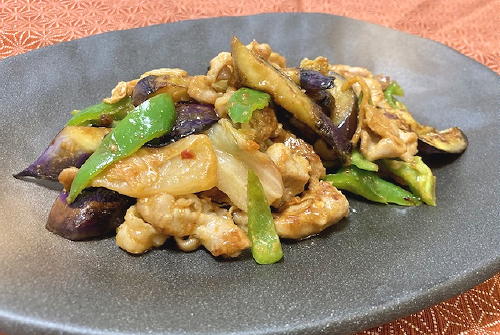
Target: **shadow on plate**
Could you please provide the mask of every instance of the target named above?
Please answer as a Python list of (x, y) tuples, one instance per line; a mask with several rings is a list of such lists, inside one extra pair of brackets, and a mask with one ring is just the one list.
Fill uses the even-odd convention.
[(29, 182), (45, 188), (56, 191), (61, 192), (63, 188), (61, 184), (59, 182), (50, 180), (40, 179), (24, 176), (16, 177), (13, 175), (12, 177), (19, 180)]
[(451, 164), (458, 159), (461, 155), (445, 154), (435, 154), (437, 155), (433, 155), (425, 156), (423, 157), (423, 161), (432, 169), (439, 169)]
[(331, 235), (338, 233), (346, 229), (350, 223), (350, 218), (346, 217), (339, 222), (327, 228), (321, 232), (317, 234), (304, 238), (295, 240), (293, 239), (281, 239), (281, 242), (285, 245), (293, 245), (298, 244), (311, 239), (323, 239), (331, 237)]

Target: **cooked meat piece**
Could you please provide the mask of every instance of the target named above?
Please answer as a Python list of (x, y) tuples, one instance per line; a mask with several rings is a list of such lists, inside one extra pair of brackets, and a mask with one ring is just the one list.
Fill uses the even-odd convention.
[(248, 214), (234, 206), (232, 206), (229, 211), (232, 215), (233, 220), (235, 224), (246, 232), (248, 232)]
[(405, 121), (389, 111), (371, 106), (366, 107), (365, 119), (361, 133), (361, 141), (360, 148), (361, 152), (368, 160), (372, 161), (384, 158), (400, 158), (406, 161), (410, 161), (417, 151), (417, 137), (416, 133), (412, 132), (409, 125)]
[(383, 74), (379, 74), (375, 76), (375, 79), (380, 83), (382, 90), (384, 90), (390, 85), (392, 81), (390, 77), (389, 76), (381, 75)]
[(188, 95), (195, 100), (202, 103), (214, 104), (217, 98), (222, 96), (222, 93), (219, 93), (212, 88), (211, 84), (206, 76), (193, 76), (189, 84), (188, 89)]
[(269, 44), (265, 43), (260, 43), (255, 40), (251, 41), (246, 47), (250, 50), (255, 54), (266, 60), (268, 59), (272, 51), (272, 50)]
[(412, 132), (406, 132), (398, 130), (398, 137), (381, 137), (372, 132), (363, 130), (361, 133), (361, 141), (360, 150), (364, 157), (371, 161), (373, 161), (384, 158), (400, 158), (405, 161), (410, 161), (417, 151), (417, 135)]
[(268, 62), (272, 64), (274, 66), (280, 68), (285, 68), (287, 64), (286, 62), (286, 58), (280, 54), (276, 52), (272, 51), (268, 59)]
[(311, 60), (307, 58), (302, 59), (299, 67), (302, 69), (318, 71), (324, 75), (327, 75), (329, 70), (329, 63), (327, 58), (320, 56), (312, 60)]
[[(233, 63), (231, 53), (227, 52), (221, 52), (210, 61), (210, 66), (206, 76), (206, 82), (217, 92), (227, 92), (227, 90), (234, 87), (237, 81), (234, 72)], [(273, 52), (269, 44), (263, 43), (259, 43), (254, 40), (246, 47), (258, 55), (263, 58), (276, 67), (281, 68), (286, 67), (286, 59), (278, 53)]]
[(265, 108), (263, 109), (254, 111), (252, 117), (248, 123), (242, 123), (240, 131), (242, 132), (255, 142), (259, 144), (261, 150), (265, 150), (267, 146), (267, 140), (276, 136), (276, 134), (278, 127), (278, 122), (274, 110), (271, 108)]
[(286, 137), (283, 141), (283, 144), (287, 147), (293, 152), (305, 158), (309, 163), (311, 168), (310, 171), (310, 180), (315, 180), (320, 179), (325, 176), (326, 172), (320, 157), (316, 154), (312, 146), (303, 140), (288, 132), (282, 131), (288, 133)]
[[(371, 100), (374, 105), (378, 107), (385, 108), (390, 108), (390, 106), (385, 99), (383, 88), (382, 84), (386, 87), (386, 82), (382, 83), (379, 80), (380, 76), (375, 76), (368, 70), (364, 68), (358, 67), (354, 67), (346, 65), (331, 65), (330, 70), (338, 73), (349, 79), (355, 76), (359, 76), (363, 78), (369, 89), (370, 90)], [(359, 97), (361, 91), (359, 86), (356, 83), (353, 88), (357, 96)]]
[(282, 176), (284, 187), (283, 197), (280, 200), (280, 204), (287, 202), (296, 195), (304, 191), (305, 186), (309, 180), (311, 171), (311, 166), (308, 160), (298, 153), (294, 152), (282, 143), (275, 143), (268, 148), (266, 152), (269, 157), (271, 158), (279, 170)]
[[(370, 90), (371, 100), (374, 105), (381, 108), (391, 108), (385, 98), (381, 83), (376, 79), (374, 78), (364, 78), (364, 80)], [(359, 92), (356, 92), (358, 96), (359, 96)], [(356, 91), (356, 89), (354, 86), (354, 90)]]
[(236, 257), (244, 250), (250, 247), (250, 242), (245, 232), (234, 223), (228, 211), (224, 209), (218, 208), (214, 212), (202, 214), (199, 219), (199, 223), (195, 228), (193, 236), (199, 239), (202, 245), (215, 256)]
[(164, 235), (174, 236), (181, 250), (188, 251), (194, 250), (201, 244), (215, 256), (236, 257), (243, 250), (249, 247), (250, 243), (244, 231), (234, 224), (230, 213), (226, 210), (218, 207), (208, 199), (201, 199), (193, 194), (175, 197), (169, 194), (159, 194), (152, 197), (137, 200), (137, 215), (141, 217), (160, 233)]
[(366, 78), (372, 78), (373, 74), (368, 70), (366, 68), (350, 66), (349, 65), (337, 64), (332, 64), (334, 65), (329, 65), (329, 70), (337, 73), (348, 79), (349, 79), (355, 76), (360, 76)]
[(221, 52), (215, 57), (210, 61), (210, 67), (207, 73), (207, 79), (211, 86), (213, 88), (218, 92), (225, 92), (229, 86), (235, 82), (231, 53), (227, 52)]
[[(384, 109), (384, 113), (393, 114), (393, 118), (395, 117), (405, 121), (406, 125), (414, 132), (418, 134), (423, 134), (436, 131), (434, 128), (419, 124), (407, 110), (396, 109), (391, 107), (385, 99), (383, 91), (390, 84), (391, 78), (380, 75), (374, 76), (371, 72), (364, 68), (345, 65), (330, 65), (330, 70), (341, 74), (348, 79), (357, 76), (362, 77), (367, 85), (370, 91), (371, 100), (374, 106)], [(361, 89), (356, 83), (353, 88), (358, 96), (359, 96)], [(406, 128), (402, 128), (402, 130), (407, 130)]]
[(275, 113), (273, 109), (268, 107), (260, 110), (255, 111), (249, 123), (249, 124), (256, 132), (254, 139), (259, 144), (263, 142), (268, 139), (276, 136), (276, 131), (278, 127), (278, 122)]
[(127, 96), (131, 96), (134, 88), (139, 80), (140, 79), (136, 79), (127, 82), (121, 81), (112, 89), (111, 96), (103, 99), (103, 102), (110, 104), (116, 103), (122, 99)]
[(139, 79), (135, 79), (127, 82), (121, 81), (116, 85), (113, 89), (111, 93), (111, 97), (103, 99), (103, 102), (110, 104), (115, 103), (127, 96), (131, 96), (138, 81), (143, 78), (152, 75), (157, 76), (188, 77), (188, 73), (184, 70), (177, 68), (161, 68), (145, 72)]
[(166, 240), (169, 237), (159, 232), (151, 225), (143, 221), (137, 212), (136, 206), (134, 205), (127, 210), (125, 217), (125, 221), (117, 228), (116, 243), (119, 247), (130, 253), (137, 254), (143, 253), (151, 248), (161, 246)]
[(318, 181), (310, 184), (309, 188), (300, 198), (296, 197), (290, 200), (275, 217), (275, 225), (278, 235), (283, 238), (288, 238), (297, 239), (307, 237), (311, 235), (316, 234), (347, 216), (349, 207), (348, 202), (344, 195), (329, 183), (322, 181)]
[[(331, 65), (330, 70), (337, 72), (349, 79), (355, 76), (361, 76), (369, 89), (372, 105), (367, 106), (361, 127), (360, 137), (361, 139), (360, 149), (362, 153), (367, 159), (371, 161), (384, 158), (400, 158), (406, 161), (411, 160), (417, 151), (417, 136), (416, 132), (428, 130), (429, 127), (420, 126), (407, 111), (392, 108), (385, 99), (382, 83), (379, 81), (382, 77), (374, 75), (365, 68), (353, 67), (346, 65)], [(356, 83), (353, 88), (358, 96), (360, 95), (360, 87)]]
[(178, 237), (174, 237), (175, 240), (177, 245), (182, 251), (186, 252), (190, 252), (196, 250), (201, 245), (201, 241), (198, 238), (189, 236), (191, 237), (184, 238)]
[(215, 110), (218, 116), (221, 118), (225, 117), (228, 113), (227, 108), (227, 104), (230, 98), (233, 94), (235, 91), (235, 89), (231, 87), (228, 87), (225, 93), (221, 96), (216, 99), (214, 103)]
[(63, 185), (64, 191), (65, 189), (68, 193), (71, 188), (72, 183), (77, 174), (79, 170), (78, 168), (74, 167), (71, 167), (63, 169), (59, 174), (58, 179), (58, 181)]
[(259, 43), (254, 40), (253, 41), (246, 46), (246, 47), (259, 56), (270, 63), (274, 66), (280, 68), (286, 68), (286, 58), (279, 54), (280, 53), (273, 52), (269, 44), (265, 43)]
[(138, 199), (137, 204), (137, 211), (142, 218), (162, 233), (169, 236), (182, 237), (191, 235), (203, 209), (202, 200), (193, 194), (175, 197), (169, 194), (163, 193), (151, 197)]
[(160, 76), (181, 77), (188, 77), (188, 72), (182, 69), (178, 68), (160, 68), (158, 69), (154, 69), (146, 72), (141, 75), (140, 78), (141, 79), (148, 76), (152, 75), (156, 76)]

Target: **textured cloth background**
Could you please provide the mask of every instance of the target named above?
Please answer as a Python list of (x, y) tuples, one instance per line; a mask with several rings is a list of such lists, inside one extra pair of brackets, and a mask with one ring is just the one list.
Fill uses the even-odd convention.
[[(480, 62), (500, 74), (500, 0), (455, 0), (451, 1), (415, 0), (320, 1), (306, 0), (236, 0), (228, 1), (214, 0), (184, 1), (156, 0), (128, 1), (92, 0), (60, 1), (56, 0), (0, 0), (0, 59), (49, 45), (107, 31), (131, 28), (181, 20), (229, 15), (246, 15), (267, 12), (289, 12), (294, 11), (321, 12), (345, 16), (371, 22), (439, 41)], [(471, 335), (500, 334), (500, 273), (491, 279), (459, 296), (415, 314), (363, 332), (361, 334), (379, 335), (420, 334), (466, 334)]]
[(500, 72), (500, 0), (380, 0), (348, 1), (280, 0), (233, 0), (229, 1), (215, 0), (182, 1), (168, 0), (125, 0), (121, 1), (91, 0), (58, 1), (54, 0), (0, 0), (0, 28), (2, 32), (0, 42), (0, 58), (25, 52), (37, 48), (102, 32), (181, 20), (228, 15), (245, 15), (265, 12), (290, 11), (322, 12), (351, 17), (387, 26), (442, 42), (488, 66), (496, 72)]

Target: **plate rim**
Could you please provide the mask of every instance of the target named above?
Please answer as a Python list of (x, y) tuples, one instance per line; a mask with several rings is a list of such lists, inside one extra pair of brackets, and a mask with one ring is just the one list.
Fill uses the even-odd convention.
[[(342, 321), (333, 321), (326, 318), (313, 323), (297, 326), (283, 327), (278, 330), (272, 330), (268, 332), (261, 332), (267, 334), (302, 334), (310, 332), (327, 332), (337, 327), (341, 327), (349, 332), (357, 331), (373, 327), (414, 313), (444, 301), (473, 287), (500, 272), (500, 254), (491, 258), (492, 262), (485, 262), (477, 267), (472, 271), (448, 278), (435, 285), (430, 289), (410, 295), (405, 295), (403, 299), (396, 301), (392, 299), (374, 308), (377, 312), (366, 313), (354, 313)], [(18, 59), (34, 57), (39, 53), (51, 52), (52, 48), (58, 48), (70, 44), (74, 44), (87, 39), (100, 39), (104, 35), (124, 34), (137, 29), (145, 30), (149, 28), (167, 25), (180, 25), (192, 22), (210, 20), (250, 18), (260, 16), (313, 16), (317, 15), (340, 18), (344, 20), (362, 23), (379, 27), (400, 33), (406, 36), (432, 42), (439, 47), (444, 47), (463, 57), (468, 63), (481, 66), (499, 78), (498, 74), (490, 68), (453, 48), (441, 42), (410, 33), (398, 30), (382, 25), (344, 16), (315, 12), (281, 12), (277, 13), (264, 13), (249, 15), (241, 15), (214, 17), (184, 20), (173, 22), (156, 24), (147, 26), (104, 32), (68, 41), (61, 42), (2, 59), (2, 63), (14, 62)], [(19, 326), (27, 326), (26, 331), (61, 331), (73, 334), (116, 334), (115, 332), (103, 331), (96, 329), (75, 327), (62, 324), (55, 324), (42, 320), (28, 318), (31, 323), (20, 322), (24, 317), (18, 318), (6, 314), (4, 310), (0, 309), (0, 323), (12, 327), (13, 331), (11, 335), (15, 334)], [(236, 334), (261, 333), (255, 332), (243, 331)], [(376, 317), (377, 321), (367, 319), (367, 316)], [(400, 310), (404, 310), (403, 315)]]
[(269, 12), (244, 15), (228, 15), (197, 18), (176, 21), (172, 22), (158, 23), (141, 27), (135, 27), (123, 29), (107, 31), (70, 40), (57, 42), (57, 43), (30, 50), (20, 54), (10, 56), (0, 59), (0, 63), (4, 61), (13, 59), (18, 57), (20, 58), (24, 56), (50, 49), (61, 45), (65, 45), (72, 42), (81, 40), (97, 38), (102, 35), (119, 33), (166, 25), (174, 25), (198, 21), (202, 21), (218, 19), (247, 18), (261, 16), (279, 16), (304, 15), (334, 17), (370, 25), (386, 29), (419, 39), (434, 43), (450, 50), (459, 55), (464, 57), (488, 70), (499, 77), (500, 75), (484, 64), (442, 42), (421, 36), (417, 34), (404, 31), (380, 24), (367, 21), (346, 16), (313, 11), (308, 12), (298, 11), (287, 11), (283, 12)]

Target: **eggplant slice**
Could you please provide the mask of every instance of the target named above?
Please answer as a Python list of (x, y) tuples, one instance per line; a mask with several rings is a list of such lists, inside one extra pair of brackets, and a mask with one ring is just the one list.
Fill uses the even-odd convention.
[(180, 101), (186, 101), (191, 100), (187, 92), (189, 81), (186, 77), (181, 77), (166, 75), (160, 76), (150, 75), (139, 80), (134, 88), (132, 95), (132, 102), (136, 107), (148, 99), (157, 94), (164, 93), (168, 93), (175, 102)]
[(176, 115), (177, 115), (174, 126), (171, 132), (161, 137), (152, 140), (146, 143), (145, 146), (150, 147), (161, 147), (167, 145), (184, 137), (207, 130), (212, 124), (216, 123), (219, 119), (216, 113), (213, 105), (187, 102), (180, 102), (176, 104)]
[[(354, 92), (351, 87), (345, 91), (341, 89), (346, 81), (344, 77), (337, 73), (331, 72), (326, 76), (316, 70), (297, 69), (295, 71), (299, 79), (300, 87), (305, 90), (308, 97), (321, 106), (324, 113), (329, 116), (341, 135), (348, 140), (352, 139), (357, 127), (357, 120), (359, 111), (358, 100)], [(292, 129), (297, 129), (303, 138), (310, 143), (315, 145), (322, 159), (326, 161), (332, 161), (337, 159), (338, 155), (323, 139), (311, 134), (312, 130), (306, 125), (293, 117), (289, 119)], [(292, 73), (292, 69), (287, 69), (287, 76)]]
[(351, 87), (343, 92), (342, 87), (347, 80), (342, 76), (334, 72), (329, 73), (335, 78), (333, 87), (327, 90), (333, 98), (333, 103), (330, 110), (330, 116), (334, 124), (345, 137), (351, 140), (357, 128), (359, 108), (358, 99)]
[(334, 78), (329, 76), (325, 76), (318, 71), (312, 70), (300, 69), (299, 73), (300, 75), (300, 86), (308, 92), (329, 89), (334, 87)]
[(460, 154), (464, 152), (468, 145), (468, 139), (461, 129), (457, 127), (453, 127), (437, 132), (431, 132), (419, 135), (418, 152), (424, 155), (447, 154)]
[(49, 231), (71, 240), (82, 240), (104, 236), (113, 231), (122, 223), (127, 209), (134, 204), (135, 199), (120, 194), (114, 191), (103, 188), (87, 188), (70, 204), (67, 203), (67, 192), (61, 192), (55, 201), (49, 215), (46, 227)]
[(346, 90), (342, 90), (343, 85), (347, 80), (339, 74), (334, 72), (329, 73), (330, 76), (324, 76), (319, 72), (312, 70), (304, 70), (300, 69), (300, 77), (301, 87), (306, 90), (306, 94), (318, 104), (322, 107), (325, 114), (329, 115), (333, 123), (337, 128), (342, 137), (351, 140), (357, 128), (357, 121), (359, 109), (358, 104), (358, 100), (352, 88)]
[(94, 152), (101, 142), (104, 136), (110, 132), (110, 128), (102, 128), (79, 126), (67, 126), (59, 132), (42, 154), (28, 167), (13, 177), (20, 179), (23, 177), (33, 177), (37, 179), (42, 179), (56, 181), (60, 172), (64, 169), (70, 167), (80, 167), (90, 155)]
[(336, 151), (343, 160), (348, 160), (352, 147), (349, 139), (344, 136), (331, 121), (330, 117), (323, 112), (321, 107), (308, 97), (297, 84), (279, 70), (249, 50), (234, 36), (231, 45), (233, 61), (240, 84), (251, 88), (266, 92), (272, 96), (275, 102), (311, 128), (327, 142)]

